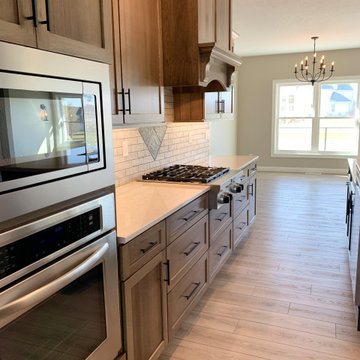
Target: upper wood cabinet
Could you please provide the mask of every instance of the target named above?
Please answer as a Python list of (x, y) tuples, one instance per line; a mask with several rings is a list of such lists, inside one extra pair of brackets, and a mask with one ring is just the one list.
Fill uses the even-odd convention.
[(111, 19), (111, 0), (37, 0), (3, 0), (0, 4), (0, 40), (7, 41), (60, 53), (108, 63), (112, 62)]
[(163, 43), (164, 55), (164, 86), (179, 86), (206, 87), (208, 91), (225, 91), (231, 84), (231, 76), (237, 66), (241, 65), (241, 59), (230, 51), (231, 47), (231, 0), (162, 0)]
[(112, 70), (112, 91), (113, 97), (112, 101), (113, 119), (113, 125), (127, 123), (164, 122), (164, 97), (162, 83), (163, 72), (162, 59), (161, 14), (161, 0), (113, 0), (114, 66)]
[(36, 20), (28, 18), (33, 16), (34, 13), (31, 0), (2, 0), (0, 3), (0, 40), (6, 41), (14, 43), (36, 47), (36, 34), (34, 24)]

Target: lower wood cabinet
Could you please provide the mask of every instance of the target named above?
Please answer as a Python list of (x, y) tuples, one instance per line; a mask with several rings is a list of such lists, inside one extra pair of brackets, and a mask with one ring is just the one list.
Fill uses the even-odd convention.
[(220, 233), (218, 237), (211, 241), (209, 252), (209, 277), (210, 281), (211, 281), (231, 254), (232, 248), (232, 222), (228, 222), (226, 228)]
[(246, 230), (248, 226), (248, 207), (245, 207), (240, 213), (234, 220), (233, 223), (233, 249), (235, 249), (240, 242), (243, 234)]
[(170, 339), (178, 327), (179, 327), (186, 316), (191, 310), (206, 289), (208, 282), (208, 273), (207, 269), (208, 267), (207, 262), (208, 264), (207, 251), (196, 264), (188, 271), (174, 288), (168, 295), (168, 307), (169, 329)]
[(165, 251), (162, 251), (127, 280), (123, 283), (122, 290), (124, 301), (125, 338), (127, 355), (127, 360), (141, 360), (156, 359), (163, 350), (168, 341), (167, 316), (167, 296), (166, 281), (167, 277), (166, 258)]
[(248, 191), (249, 203), (249, 224), (251, 224), (254, 220), (257, 213), (257, 179), (256, 174), (253, 174), (249, 179)]

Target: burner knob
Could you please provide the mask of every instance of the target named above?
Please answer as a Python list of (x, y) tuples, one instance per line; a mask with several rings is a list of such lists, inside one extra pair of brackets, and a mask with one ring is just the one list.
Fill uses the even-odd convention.
[(223, 204), (230, 203), (231, 198), (232, 200), (232, 195), (228, 193), (223, 193), (218, 199), (218, 203)]
[(230, 191), (234, 193), (239, 193), (243, 191), (244, 190), (244, 186), (243, 184), (234, 183), (232, 186), (231, 184)]

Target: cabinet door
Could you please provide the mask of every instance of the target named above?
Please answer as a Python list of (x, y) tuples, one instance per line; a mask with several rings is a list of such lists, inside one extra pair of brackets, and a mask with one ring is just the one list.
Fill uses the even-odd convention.
[(231, 51), (231, 0), (216, 0), (216, 45), (223, 50), (227, 51)]
[(205, 101), (205, 119), (209, 120), (214, 119), (220, 119), (220, 114), (219, 109), (220, 111), (219, 97), (219, 93), (217, 92), (206, 92), (204, 93)]
[(256, 205), (257, 197), (257, 180), (256, 175), (253, 175), (249, 180), (248, 190), (249, 202), (249, 215), (248, 213), (249, 219), (249, 224), (254, 220), (257, 212), (257, 203)]
[(215, 42), (216, 32), (215, 34), (216, 18), (216, 8), (215, 4), (216, 0), (198, 0), (198, 40), (199, 44), (204, 43), (208, 43)]
[(164, 100), (162, 84), (162, 46), (161, 25), (160, 21), (161, 17), (161, 0), (119, 0), (120, 20), (121, 54), (122, 78), (125, 91), (125, 106), (126, 112), (125, 119), (125, 123), (158, 122), (164, 122)]
[[(36, 45), (36, 35), (35, 31), (36, 15), (32, 5), (32, 0), (0, 0), (0, 40), (35, 47)], [(29, 17), (34, 17), (33, 19), (26, 19)]]
[(234, 118), (234, 114), (233, 110), (234, 106), (233, 99), (233, 88), (231, 85), (231, 89), (228, 91), (219, 93), (219, 110), (221, 114), (221, 118), (225, 119), (229, 119), (229, 120)]
[(109, 63), (112, 63), (111, 25), (111, 0), (37, 0), (39, 25), (37, 28), (38, 47), (42, 49)]
[(166, 259), (164, 250), (143, 267), (125, 282), (123, 288), (125, 311), (125, 319), (127, 350), (127, 360), (146, 360), (156, 358), (163, 350), (168, 341), (167, 328), (167, 308), (166, 285), (166, 273), (164, 264)]

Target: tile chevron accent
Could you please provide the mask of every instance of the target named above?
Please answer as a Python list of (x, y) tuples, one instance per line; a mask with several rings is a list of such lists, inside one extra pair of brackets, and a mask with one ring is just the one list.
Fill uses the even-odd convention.
[(147, 127), (143, 127), (138, 129), (139, 132), (151, 155), (154, 160), (156, 160), (157, 155), (161, 146), (163, 140), (167, 129), (166, 125), (159, 125), (161, 126)]

